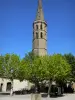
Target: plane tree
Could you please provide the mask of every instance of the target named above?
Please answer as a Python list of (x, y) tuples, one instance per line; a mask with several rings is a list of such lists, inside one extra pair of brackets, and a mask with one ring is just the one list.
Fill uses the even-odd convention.
[(20, 57), (18, 55), (14, 54), (5, 54), (4, 57), (3, 69), (4, 71), (4, 78), (10, 79), (11, 81), (11, 96), (13, 93), (13, 80), (16, 79), (17, 79), (19, 72), (18, 74), (20, 63)]
[(50, 75), (49, 74), (50, 78), (49, 81), (50, 79), (49, 84), (49, 88), (48, 95), (50, 92), (50, 88), (53, 80), (54, 81), (59, 82), (63, 81), (68, 80), (69, 76), (70, 78), (71, 67), (70, 66), (61, 54), (55, 54), (51, 56), (50, 55), (49, 63), (49, 67), (48, 68)]
[(20, 79), (22, 78), (22, 80), (25, 79), (33, 83), (34, 83), (37, 88), (38, 91), (39, 89), (39, 83), (45, 80), (49, 81), (49, 85), (48, 94), (50, 94), (50, 92), (52, 81), (64, 80), (67, 79), (68, 75), (69, 76), (71, 69), (69, 65), (66, 61), (62, 55), (58, 54), (55, 54), (51, 56), (46, 55), (48, 56), (45, 56), (35, 57), (34, 61), (33, 59), (32, 61), (23, 59), (21, 63), (21, 64), (20, 68), (23, 70), (20, 70), (20, 74), (21, 72), (23, 77), (19, 77), (21, 78)]
[(4, 59), (2, 55), (0, 55), (0, 77), (2, 78), (4, 75), (3, 65)]
[(64, 54), (64, 56), (67, 61), (70, 65), (72, 70), (71, 71), (70, 77), (69, 80), (71, 81), (75, 81), (75, 56), (73, 54), (69, 53), (70, 54)]

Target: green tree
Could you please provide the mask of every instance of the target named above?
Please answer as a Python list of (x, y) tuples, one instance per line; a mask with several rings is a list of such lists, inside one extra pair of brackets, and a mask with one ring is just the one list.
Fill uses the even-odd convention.
[(23, 81), (23, 78), (30, 81), (31, 82), (35, 84), (38, 89), (39, 85), (39, 82), (41, 82), (45, 80), (48, 80), (49, 82), (49, 87), (48, 94), (50, 93), (50, 89), (51, 87), (52, 81), (63, 80), (68, 77), (69, 74), (71, 69), (70, 68), (69, 64), (68, 64), (62, 55), (58, 54), (55, 54), (51, 56), (46, 56), (40, 57), (42, 56), (38, 57), (36, 56), (34, 60), (26, 60), (24, 59), (22, 60), (20, 68), (21, 68), (20, 73), (21, 73), (23, 77), (19, 77), (22, 78)]
[(4, 61), (2, 60), (4, 59), (2, 55), (0, 55), (0, 77), (3, 77), (4, 75), (3, 64)]
[(25, 57), (23, 59), (30, 61), (30, 62), (34, 60), (35, 56), (33, 52), (27, 52), (29, 53), (25, 54)]
[(48, 69), (50, 78), (49, 79), (50, 81), (49, 84), (50, 82), (49, 87), (48, 95), (50, 93), (50, 89), (52, 81), (59, 81), (57, 80), (61, 81), (67, 79), (70, 74), (71, 69), (69, 64), (68, 64), (64, 58), (61, 54), (55, 54), (51, 56), (50, 56)]
[[(18, 70), (18, 75), (17, 76), (18, 79), (21, 81), (22, 81), (27, 78), (25, 78), (27, 75), (26, 75), (26, 68), (29, 62), (28, 62), (28, 60), (27, 61), (25, 59), (21, 59), (20, 65)], [(27, 62), (28, 62), (28, 63)], [(30, 71), (29, 71), (30, 72)]]
[(26, 71), (25, 67), (27, 66), (31, 66), (31, 64), (35, 58), (35, 56), (33, 52), (28, 52), (28, 53), (24, 55), (26, 56), (22, 59), (21, 60), (19, 69), (18, 74), (19, 72), (18, 77), (18, 78), (21, 82), (22, 81), (24, 80), (26, 76), (25, 71)]
[(64, 54), (64, 56), (69, 64), (70, 64), (71, 68), (72, 68), (70, 78), (71, 81), (75, 81), (75, 56), (70, 53), (68, 54)]
[(20, 57), (15, 54), (6, 54), (4, 57), (4, 71), (5, 69), (4, 77), (10, 79), (11, 81), (11, 96), (13, 92), (13, 79), (16, 79), (18, 77), (18, 73), (20, 64)]
[(48, 76), (47, 69), (47, 68), (45, 64), (44, 57), (38, 57), (36, 56), (34, 60), (30, 61), (32, 60), (28, 60), (22, 59), (20, 69), (19, 71), (21, 71), (18, 73), (22, 74), (22, 78), (20, 74), (19, 78), (20, 80), (23, 79), (21, 80), (25, 79), (33, 83), (34, 83), (37, 88), (39, 87), (39, 82), (41, 82), (46, 79), (47, 79), (47, 74)]

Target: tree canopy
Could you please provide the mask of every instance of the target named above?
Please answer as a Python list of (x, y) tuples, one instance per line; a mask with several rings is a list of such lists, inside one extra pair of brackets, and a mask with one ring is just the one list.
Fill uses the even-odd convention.
[(0, 55), (0, 77), (3, 77), (4, 72), (3, 68), (3, 64), (4, 60), (2, 55)]
[(20, 57), (15, 54), (5, 54), (4, 56), (0, 56), (0, 67), (1, 65), (0, 69), (3, 69), (1, 70), (0, 71), (3, 72), (2, 75), (2, 77), (7, 78), (13, 80), (11, 79), (16, 79), (17, 78), (18, 70), (20, 63)]
[(64, 54), (64, 56), (66, 59), (68, 63), (69, 65), (70, 63), (70, 66), (72, 70), (71, 69), (70, 79), (71, 81), (75, 81), (75, 56), (70, 53), (68, 54)]
[(55, 54), (51, 56), (35, 57), (35, 58), (32, 62), (29, 60), (25, 60), (24, 58), (21, 62), (21, 70), (20, 70), (24, 77), (24, 78), (33, 82), (37, 80), (40, 81), (52, 79), (54, 80), (59, 79), (57, 80), (64, 79), (70, 74), (71, 69), (69, 65), (66, 61), (62, 55), (58, 54)]

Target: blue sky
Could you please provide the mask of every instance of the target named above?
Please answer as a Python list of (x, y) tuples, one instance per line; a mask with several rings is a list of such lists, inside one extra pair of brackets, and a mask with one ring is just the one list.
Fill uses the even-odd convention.
[[(37, 8), (37, 1), (39, 0), (0, 0), (0, 54), (13, 53), (15, 53), (21, 56), (22, 57), (24, 57), (25, 53), (26, 53), (32, 50), (32, 39), (33, 29), (32, 25), (34, 20), (35, 20)], [(48, 39), (47, 44), (47, 48), (48, 54), (59, 53), (63, 54), (66, 53), (71, 53), (75, 55), (75, 0), (43, 0), (43, 7), (45, 19), (48, 25), (48, 29), (47, 38)]]

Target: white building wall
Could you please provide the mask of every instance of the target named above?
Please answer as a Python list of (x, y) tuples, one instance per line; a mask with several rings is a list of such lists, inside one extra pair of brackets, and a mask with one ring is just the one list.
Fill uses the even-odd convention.
[(28, 81), (24, 81), (20, 82), (19, 80), (14, 80), (13, 83), (13, 91), (22, 90), (20, 89), (25, 89), (26, 88), (27, 90), (28, 86)]
[[(32, 85), (31, 83), (25, 80), (21, 82), (20, 81), (15, 79), (13, 82), (13, 91), (15, 91), (25, 89), (30, 89)], [(7, 87), (7, 83), (12, 81), (8, 80), (10, 79), (0, 78), (0, 87), (2, 83), (3, 84), (2, 88), (2, 92), (6, 92)]]
[(7, 84), (8, 82), (12, 82), (8, 79), (2, 78), (0, 78), (0, 87), (2, 83), (3, 84), (2, 88), (2, 92), (6, 92)]

